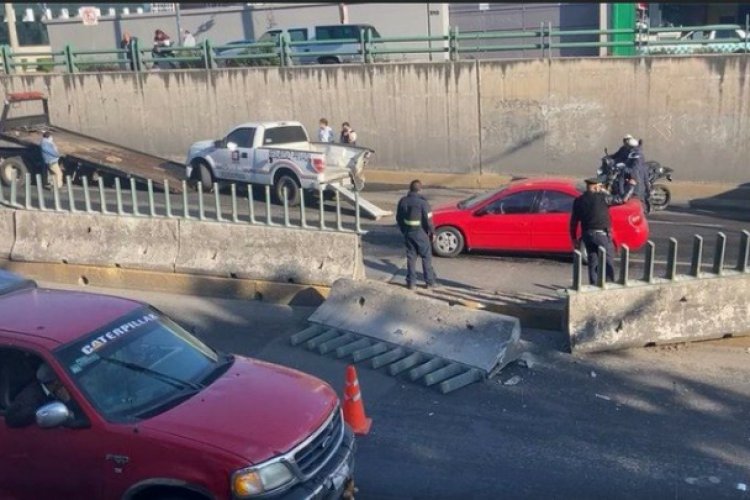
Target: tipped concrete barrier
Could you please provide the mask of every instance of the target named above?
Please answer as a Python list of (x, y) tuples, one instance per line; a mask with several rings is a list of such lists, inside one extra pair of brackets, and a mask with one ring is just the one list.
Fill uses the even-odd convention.
[(414, 381), (420, 380), (429, 386), (437, 384), (441, 392), (446, 393), (495, 374), (519, 355), (520, 324), (517, 318), (458, 306), (451, 306), (440, 300), (424, 297), (400, 287), (369, 280), (341, 279), (335, 282), (327, 299), (308, 319), (313, 326), (292, 336), (291, 341), (294, 345), (302, 344), (323, 354), (331, 353), (340, 358), (351, 356), (353, 362), (370, 360), (373, 368), (387, 367), (389, 373), (394, 376), (404, 372)]
[(359, 234), (332, 231), (302, 230), (295, 228), (244, 225), (216, 222), (180, 220), (179, 249), (175, 268), (176, 272), (202, 274), (279, 282), (329, 286), (341, 277), (358, 278), (364, 277), (364, 267)]
[(15, 214), (15, 241), (11, 253), (11, 259), (16, 261), (82, 264), (110, 267), (167, 271), (173, 272), (178, 248), (178, 224), (176, 220), (119, 216), (106, 216), (95, 214), (50, 212), (17, 210)]

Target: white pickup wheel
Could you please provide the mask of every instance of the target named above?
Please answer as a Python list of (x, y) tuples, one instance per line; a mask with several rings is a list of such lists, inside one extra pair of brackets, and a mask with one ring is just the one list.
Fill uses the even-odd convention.
[(207, 164), (201, 162), (199, 165), (199, 178), (202, 188), (204, 192), (212, 192), (213, 188), (214, 179), (210, 169)]
[(297, 206), (300, 204), (301, 192), (300, 186), (295, 178), (291, 174), (280, 174), (276, 180), (274, 187), (274, 192), (279, 203), (283, 204), (284, 196), (284, 190), (286, 187), (286, 194), (289, 207), (290, 206)]

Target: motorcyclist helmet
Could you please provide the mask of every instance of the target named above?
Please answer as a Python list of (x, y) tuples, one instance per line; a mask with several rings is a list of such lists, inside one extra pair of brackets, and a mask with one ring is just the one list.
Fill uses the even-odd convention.
[(626, 134), (623, 138), (623, 143), (626, 144), (627, 144), (629, 140), (633, 138), (634, 137), (630, 134)]
[(626, 144), (630, 147), (636, 147), (639, 145), (639, 141), (636, 139), (632, 137), (630, 137), (629, 139), (628, 137)]

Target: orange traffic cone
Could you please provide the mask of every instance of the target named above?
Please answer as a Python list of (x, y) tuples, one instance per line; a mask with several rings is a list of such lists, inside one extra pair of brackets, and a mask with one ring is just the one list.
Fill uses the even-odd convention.
[(364, 435), (368, 434), (372, 423), (372, 419), (366, 417), (357, 377), (356, 370), (354, 365), (348, 365), (346, 371), (346, 378), (344, 396), (343, 412), (345, 421), (352, 429), (356, 435)]

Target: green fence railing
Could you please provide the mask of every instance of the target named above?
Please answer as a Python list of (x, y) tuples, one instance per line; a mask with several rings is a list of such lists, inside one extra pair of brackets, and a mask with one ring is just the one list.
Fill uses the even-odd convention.
[[(714, 52), (750, 53), (750, 15), (744, 25), (730, 24), (660, 28), (589, 30), (561, 30), (543, 23), (538, 30), (512, 31), (492, 31), (461, 33), (454, 26), (448, 34), (425, 37), (408, 36), (372, 38), (369, 31), (361, 33), (357, 39), (292, 41), (285, 34), (275, 41), (216, 45), (207, 40), (195, 47), (174, 47), (158, 50), (140, 47), (134, 42), (129, 49), (77, 50), (67, 45), (62, 51), (42, 53), (15, 53), (7, 46), (0, 47), (0, 55), (3, 73), (44, 72), (146, 71), (169, 69), (208, 69), (255, 66), (289, 66), (336, 63), (372, 63), (403, 60), (409, 55), (420, 54), (431, 60), (459, 61), (463, 58), (504, 58), (511, 52), (521, 52), (523, 57), (553, 57), (554, 51), (560, 51), (562, 55), (590, 56), (615, 55), (625, 49), (637, 57), (665, 54), (699, 54)], [(588, 54), (580, 49), (591, 49)]]

